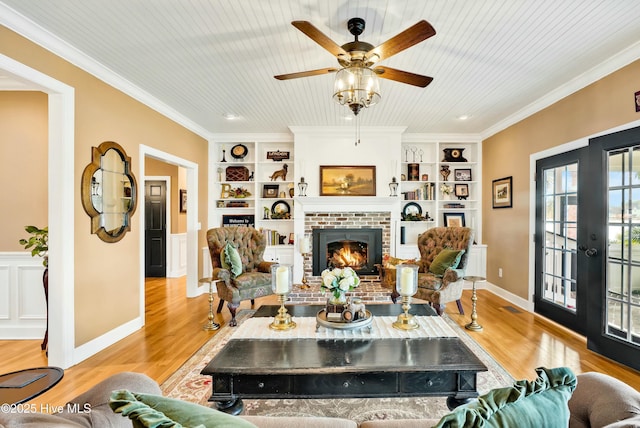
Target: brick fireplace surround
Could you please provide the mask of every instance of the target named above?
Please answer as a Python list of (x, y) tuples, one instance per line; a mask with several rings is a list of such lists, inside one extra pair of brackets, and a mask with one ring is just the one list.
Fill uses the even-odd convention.
[[(382, 254), (389, 254), (391, 250), (391, 228), (392, 220), (390, 211), (382, 211), (316, 212), (304, 212), (304, 234), (311, 237), (313, 229), (368, 228), (382, 228)], [(288, 297), (292, 303), (321, 303), (326, 301), (327, 295), (321, 293), (320, 285), (321, 281), (320, 276), (312, 276), (312, 256), (310, 253), (304, 256), (303, 267), (305, 276), (311, 289), (301, 289), (296, 285)], [(358, 297), (367, 302), (381, 302), (390, 301), (390, 290), (382, 287), (381, 288), (379, 275), (362, 275), (360, 286), (348, 294), (354, 297)]]

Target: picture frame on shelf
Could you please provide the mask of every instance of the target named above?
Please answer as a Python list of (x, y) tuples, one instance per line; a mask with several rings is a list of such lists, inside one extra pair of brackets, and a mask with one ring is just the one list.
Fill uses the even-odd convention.
[(465, 168), (463, 169), (454, 169), (454, 180), (457, 181), (472, 181), (472, 170), (469, 168)]
[(465, 222), (465, 213), (460, 213), (447, 212), (443, 213), (444, 225), (447, 227), (465, 227), (466, 223)]
[(181, 189), (179, 190), (180, 202), (180, 208), (179, 206), (180, 213), (186, 213), (187, 209), (187, 190), (185, 189)]
[(512, 176), (501, 178), (492, 181), (492, 208), (512, 208)]
[(275, 184), (276, 185), (270, 184), (264, 184), (263, 186), (263, 190), (262, 197), (265, 198), (277, 198), (278, 196), (279, 185)]
[(376, 165), (372, 166), (320, 166), (320, 196), (376, 196)]
[(469, 196), (469, 188), (468, 184), (455, 184), (454, 189), (454, 193), (457, 198), (466, 200)]

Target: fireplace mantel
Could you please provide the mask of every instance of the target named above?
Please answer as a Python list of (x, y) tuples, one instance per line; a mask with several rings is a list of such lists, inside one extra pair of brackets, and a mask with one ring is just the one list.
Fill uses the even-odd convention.
[(296, 197), (295, 200), (296, 205), (301, 207), (304, 213), (333, 212), (388, 212), (392, 213), (392, 217), (399, 217), (400, 209), (400, 199), (396, 197), (369, 197), (365, 196), (357, 197), (327, 196), (321, 197)]

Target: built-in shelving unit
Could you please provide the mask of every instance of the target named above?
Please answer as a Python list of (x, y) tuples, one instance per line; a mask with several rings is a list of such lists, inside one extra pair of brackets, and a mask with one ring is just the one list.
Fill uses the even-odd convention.
[(210, 196), (215, 202), (215, 213), (212, 219), (212, 227), (233, 224), (251, 224), (264, 233), (268, 244), (264, 259), (289, 263), (293, 263), (294, 224), (293, 224), (295, 187), (294, 176), (295, 161), (292, 141), (214, 141), (211, 153), (215, 161), (210, 164), (212, 179), (210, 189)]
[(399, 248), (406, 246), (414, 247), (419, 234), (430, 227), (449, 225), (465, 225), (476, 229), (476, 236), (479, 237), (476, 225), (480, 226), (481, 187), (480, 183), (481, 175), (479, 141), (434, 141), (415, 139), (403, 141), (401, 146), (400, 181), (398, 192), (401, 199), (402, 220), (400, 221)]

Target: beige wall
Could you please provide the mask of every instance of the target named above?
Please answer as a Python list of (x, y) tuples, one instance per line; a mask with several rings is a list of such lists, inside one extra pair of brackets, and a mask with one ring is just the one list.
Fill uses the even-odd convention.
[[(640, 61), (637, 61), (493, 136), (483, 141), (483, 242), (488, 245), (487, 260), (487, 280), (524, 299), (528, 298), (528, 285), (529, 245), (532, 238), (529, 234), (529, 188), (532, 177), (529, 173), (530, 155), (562, 144), (567, 143), (640, 119), (640, 113), (635, 113), (634, 93), (640, 89)], [(513, 176), (513, 209), (492, 209), (491, 196), (491, 180)], [(502, 278), (497, 277), (500, 266), (503, 270)]]
[(41, 92), (15, 91), (0, 91), (0, 183), (10, 183), (0, 187), (0, 199), (2, 207), (0, 211), (0, 251), (24, 251), (23, 247), (18, 243), (19, 239), (30, 237), (24, 230), (24, 226), (31, 225), (42, 227), (47, 226), (48, 192), (47, 194), (48, 154), (47, 140), (48, 136), (48, 105), (47, 95)]
[(171, 194), (171, 224), (168, 233), (173, 234), (186, 233), (186, 213), (179, 213), (179, 189), (187, 186), (183, 184), (180, 171), (182, 168), (148, 157), (145, 160), (145, 174), (148, 176), (171, 176), (171, 189), (166, 190)]
[[(207, 142), (202, 138), (60, 58), (43, 49), (4, 27), (0, 27), (0, 53), (12, 58), (70, 86), (75, 89), (75, 156), (74, 173), (79, 193), (81, 175), (84, 168), (91, 160), (91, 147), (108, 140), (118, 142), (132, 159), (133, 173), (139, 180), (139, 146), (143, 144), (199, 164), (199, 207), (198, 220), (206, 222), (207, 214)], [(122, 240), (113, 244), (104, 243), (89, 232), (89, 219), (82, 207), (79, 194), (76, 192), (74, 209), (75, 223), (75, 345), (79, 346), (139, 316), (139, 278), (142, 267), (137, 262), (142, 245), (139, 239), (139, 231), (143, 221), (137, 213), (132, 217), (132, 231)], [(198, 248), (205, 245), (204, 230), (199, 233)], [(197, 264), (201, 272), (202, 260)], [(20, 177), (27, 173), (22, 170)]]

